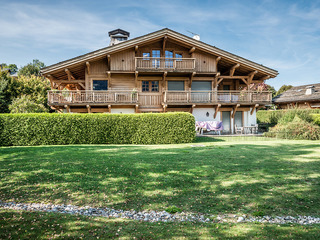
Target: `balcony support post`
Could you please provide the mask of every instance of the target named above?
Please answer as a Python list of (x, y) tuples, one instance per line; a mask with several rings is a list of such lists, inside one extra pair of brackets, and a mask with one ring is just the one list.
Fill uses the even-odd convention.
[(191, 89), (193, 79), (196, 74), (196, 72), (193, 72), (190, 76), (189, 90), (190, 89)]
[(238, 104), (233, 108), (232, 117), (234, 119), (236, 111), (237, 111), (238, 107), (240, 107), (240, 104)]
[(251, 113), (250, 111), (250, 115), (253, 115), (254, 110), (259, 106), (259, 104), (255, 104), (252, 108)]
[(108, 105), (108, 112), (111, 113), (111, 105)]
[(216, 117), (218, 112), (220, 107), (221, 107), (221, 104), (219, 104), (215, 107), (214, 120)]
[(90, 105), (86, 105), (88, 113), (91, 113), (91, 106)]
[(138, 78), (139, 72), (137, 71), (135, 71), (135, 87), (138, 88)]
[(166, 82), (167, 71), (166, 70), (163, 74), (163, 84), (162, 82), (163, 86), (162, 86), (164, 90), (166, 87), (165, 85), (167, 84), (165, 84)]

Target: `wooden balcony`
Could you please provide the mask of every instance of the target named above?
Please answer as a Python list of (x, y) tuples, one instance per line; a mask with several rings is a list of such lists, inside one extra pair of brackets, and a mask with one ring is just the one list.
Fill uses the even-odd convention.
[(87, 91), (89, 90), (82, 91), (58, 91), (52, 90), (54, 91), (48, 91), (48, 103), (51, 105), (78, 104), (76, 105), (87, 104), (138, 104), (138, 93), (130, 91)]
[(144, 57), (136, 57), (135, 60), (135, 67), (136, 71), (148, 71), (152, 72), (157, 71), (162, 71), (181, 72), (190, 72), (195, 70), (195, 59), (193, 58), (164, 58)]
[(222, 104), (230, 105), (237, 104), (270, 104), (272, 101), (272, 97), (271, 92), (267, 91), (258, 92), (256, 91), (168, 91), (156, 93), (137, 92), (129, 91), (61, 91), (52, 90), (54, 91), (48, 91), (48, 103), (51, 105), (87, 105), (85, 104), (94, 105), (139, 105), (145, 107), (159, 106), (163, 103), (170, 105), (184, 105), (199, 104), (203, 105)]
[(263, 104), (270, 104), (272, 101), (272, 96), (271, 92), (267, 91), (257, 92), (259, 91), (221, 91), (164, 91), (164, 102), (168, 104), (218, 104), (216, 103), (223, 104), (256, 104), (256, 103)]

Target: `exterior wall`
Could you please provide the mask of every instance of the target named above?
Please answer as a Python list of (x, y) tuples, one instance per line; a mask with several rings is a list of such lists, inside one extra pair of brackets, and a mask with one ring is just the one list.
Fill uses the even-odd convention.
[[(213, 116), (214, 118), (215, 109), (211, 107), (212, 108), (194, 108), (192, 113), (195, 118), (196, 121), (220, 121), (220, 116), (219, 112), (214, 120)], [(207, 118), (206, 114), (208, 111), (209, 115)]]
[(249, 126), (257, 124), (256, 117), (256, 108), (254, 111), (252, 115), (250, 115), (251, 110), (251, 108), (249, 112), (248, 110), (246, 113), (247, 117), (247, 121), (244, 122), (247, 123), (245, 126)]
[(216, 57), (213, 56), (208, 54), (197, 52), (196, 51), (193, 55), (193, 58), (196, 58), (196, 63), (195, 61), (196, 67), (196, 71), (201, 72), (215, 72), (217, 71), (216, 64)]
[(131, 114), (135, 113), (135, 109), (133, 108), (111, 108), (111, 113), (120, 113), (127, 114)]
[(110, 70), (113, 71), (134, 71), (135, 69), (135, 54), (134, 49), (121, 52), (111, 55), (111, 59)]

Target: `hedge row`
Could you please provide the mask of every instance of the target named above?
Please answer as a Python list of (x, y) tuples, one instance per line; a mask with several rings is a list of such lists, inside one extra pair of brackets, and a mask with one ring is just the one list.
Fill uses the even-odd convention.
[(0, 145), (4, 146), (31, 145), (54, 145), (77, 144), (159, 144), (180, 143), (193, 142), (195, 135), (195, 121), (193, 116), (188, 113), (171, 113), (155, 114), (151, 113), (141, 114), (59, 114), (39, 113), (37, 114), (0, 114)]
[(266, 111), (262, 110), (258, 111), (256, 115), (257, 117), (257, 122), (260, 123), (267, 123), (273, 125), (277, 124), (281, 118), (285, 115), (289, 115), (293, 116), (297, 115), (303, 119), (305, 119), (308, 115), (313, 114), (320, 114), (320, 109), (291, 109), (289, 110), (280, 110), (270, 111), (272, 110)]

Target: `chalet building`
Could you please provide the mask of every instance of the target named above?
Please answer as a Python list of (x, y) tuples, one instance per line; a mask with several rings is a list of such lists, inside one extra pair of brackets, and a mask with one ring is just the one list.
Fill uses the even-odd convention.
[(270, 78), (277, 77), (277, 71), (202, 42), (197, 38), (192, 38), (166, 28), (149, 34), (129, 40), (129, 33), (120, 29), (109, 32), (110, 43), (108, 47), (52, 65), (42, 69), (42, 75), (50, 80), (52, 89), (48, 94), (48, 101), (51, 107), (59, 112), (82, 113), (130, 113), (186, 111), (192, 113), (198, 121), (222, 121), (226, 132), (233, 132), (235, 124), (239, 126), (250, 126), (256, 123), (256, 109), (272, 102), (271, 92), (263, 91), (248, 91), (248, 86), (254, 83), (261, 83)]
[(320, 83), (316, 84), (308, 85), (297, 86), (292, 88), (273, 98), (273, 102), (278, 108), (279, 109), (290, 109), (294, 108), (309, 109), (319, 109), (320, 107)]

